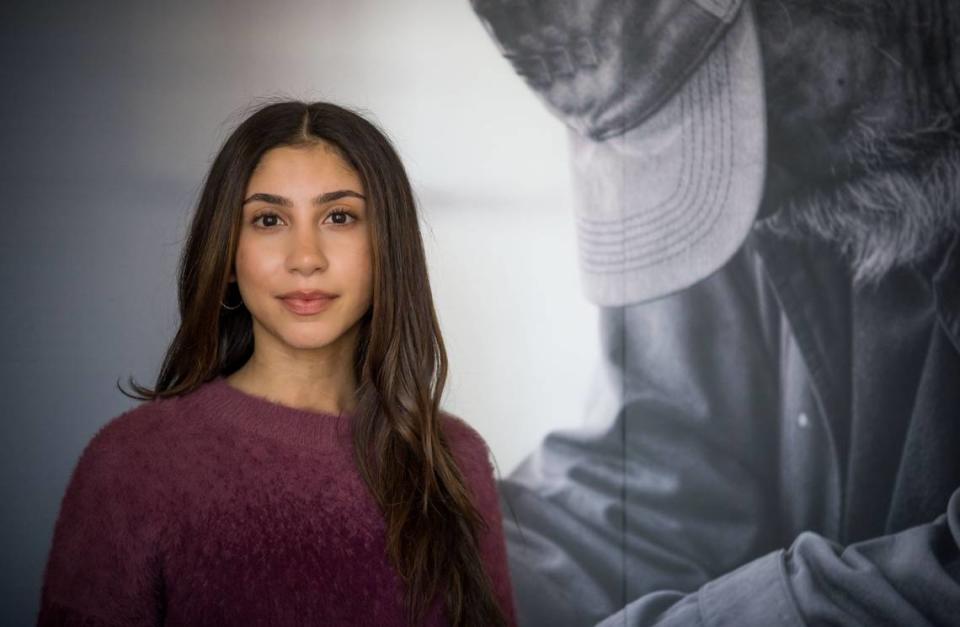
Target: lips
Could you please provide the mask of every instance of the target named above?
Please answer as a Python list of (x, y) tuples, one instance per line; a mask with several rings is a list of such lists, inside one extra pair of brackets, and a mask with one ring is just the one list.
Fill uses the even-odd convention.
[(291, 298), (301, 300), (310, 300), (320, 298), (332, 298), (337, 296), (320, 290), (298, 290), (289, 292), (280, 296), (282, 298)]
[(309, 297), (280, 297), (281, 301), (287, 309), (298, 315), (312, 315), (327, 309), (336, 297), (331, 295), (327, 296), (317, 296), (313, 295)]

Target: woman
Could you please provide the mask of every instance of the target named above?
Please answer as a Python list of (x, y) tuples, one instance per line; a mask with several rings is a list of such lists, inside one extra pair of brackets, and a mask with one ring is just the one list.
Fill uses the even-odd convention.
[(403, 167), (389, 141), (372, 124), (348, 110), (326, 103), (281, 102), (260, 107), (233, 132), (218, 154), (206, 179), (181, 262), (178, 291), (182, 320), (153, 390), (131, 383), (144, 403), (107, 423), (84, 449), (64, 496), (45, 573), (39, 623), (99, 625), (501, 625), (515, 622), (495, 485), (485, 443), (473, 429), (438, 408), (448, 365), (431, 295), (413, 195)]

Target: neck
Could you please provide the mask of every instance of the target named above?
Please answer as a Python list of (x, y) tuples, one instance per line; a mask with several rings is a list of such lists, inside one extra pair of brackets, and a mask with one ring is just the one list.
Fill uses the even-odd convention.
[(353, 411), (356, 406), (356, 383), (353, 364), (356, 333), (354, 329), (321, 350), (304, 351), (262, 342), (256, 347), (252, 356), (242, 367), (226, 378), (232, 386), (253, 395), (270, 398), (284, 405), (325, 413), (336, 414)]

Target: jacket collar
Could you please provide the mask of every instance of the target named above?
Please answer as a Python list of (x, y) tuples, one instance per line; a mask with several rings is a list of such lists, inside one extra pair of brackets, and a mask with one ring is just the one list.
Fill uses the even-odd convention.
[(851, 282), (850, 270), (830, 244), (814, 238), (792, 237), (777, 227), (770, 218), (756, 222), (753, 231), (753, 242), (764, 263), (768, 277), (806, 363), (823, 413), (828, 416), (846, 416), (850, 401), (850, 346), (849, 341)]
[[(811, 237), (790, 237), (774, 221), (775, 215), (755, 223), (752, 238), (758, 253), (761, 257), (774, 290), (806, 361), (818, 397), (826, 414), (833, 416), (843, 415), (849, 408), (850, 344), (851, 271), (834, 246)], [(960, 352), (960, 233), (956, 233), (944, 247), (939, 259), (923, 270), (929, 279), (939, 323), (957, 351)]]

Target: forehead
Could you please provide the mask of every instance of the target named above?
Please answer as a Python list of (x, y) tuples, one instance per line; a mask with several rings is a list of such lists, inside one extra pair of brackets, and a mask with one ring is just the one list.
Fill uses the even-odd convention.
[(247, 185), (247, 191), (269, 191), (266, 187), (271, 187), (275, 190), (282, 188), (309, 188), (321, 192), (331, 191), (335, 189), (347, 189), (363, 193), (363, 188), (358, 173), (343, 157), (337, 148), (324, 142), (300, 146), (281, 146), (271, 149), (264, 153), (251, 175)]

